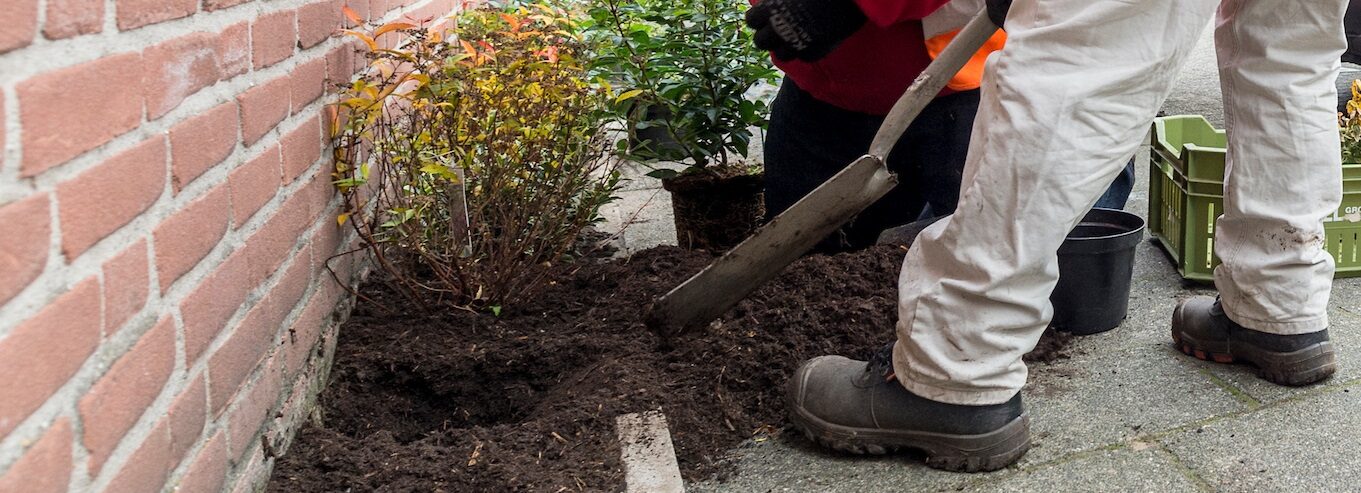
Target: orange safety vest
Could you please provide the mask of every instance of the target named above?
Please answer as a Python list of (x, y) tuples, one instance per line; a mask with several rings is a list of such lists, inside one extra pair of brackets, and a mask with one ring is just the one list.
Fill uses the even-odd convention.
[[(1003, 48), (1006, 40), (1006, 33), (999, 29), (947, 84), (948, 88), (957, 91), (964, 91), (980, 88), (986, 60), (990, 54)], [(933, 60), (938, 56), (960, 31), (958, 29), (929, 38), (925, 42), (928, 53)]]

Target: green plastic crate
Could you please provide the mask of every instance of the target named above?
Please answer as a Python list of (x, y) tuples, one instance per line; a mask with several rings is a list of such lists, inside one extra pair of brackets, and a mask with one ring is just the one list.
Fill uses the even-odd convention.
[[(1223, 209), (1223, 183), (1226, 139), (1224, 131), (1216, 129), (1200, 115), (1162, 117), (1155, 120), (1152, 140), (1148, 228), (1153, 238), (1168, 252), (1184, 279), (1204, 282), (1213, 281), (1213, 269), (1221, 262), (1213, 253), (1215, 224)], [(1337, 212), (1325, 220), (1326, 250), (1332, 253), (1337, 266), (1336, 277), (1361, 276), (1361, 222), (1353, 220), (1361, 216), (1361, 164), (1345, 164), (1343, 168), (1343, 201)]]

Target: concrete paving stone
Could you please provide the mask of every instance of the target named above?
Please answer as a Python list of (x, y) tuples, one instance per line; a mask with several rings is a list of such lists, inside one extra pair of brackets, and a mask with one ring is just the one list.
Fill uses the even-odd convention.
[(1361, 386), (1341, 389), (1325, 389), (1245, 415), (1188, 430), (1163, 438), (1163, 442), (1187, 466), (1215, 490), (1225, 492), (1249, 492), (1356, 491), (1358, 473), (1361, 469), (1361, 435), (1361, 414), (1354, 411), (1361, 407)]
[(660, 245), (676, 245), (675, 230), (670, 193), (660, 189), (641, 189), (619, 192), (618, 199), (602, 208), (601, 214), (605, 221), (597, 226), (598, 231), (615, 237), (615, 245), (620, 256), (626, 256), (641, 250)]
[(966, 487), (963, 491), (974, 493), (991, 492), (1025, 492), (1048, 491), (1079, 492), (1150, 492), (1195, 491), (1197, 484), (1184, 474), (1171, 455), (1151, 443), (1137, 442), (1128, 447), (1101, 451), (1073, 459), (1026, 470), (1001, 478), (994, 478)]
[(785, 436), (757, 444), (748, 444), (734, 453), (739, 465), (737, 473), (726, 481), (710, 481), (686, 486), (691, 493), (714, 492), (800, 492), (851, 493), (883, 491), (954, 491), (972, 482), (1010, 475), (1010, 470), (978, 474), (954, 473), (927, 468), (919, 456), (903, 455), (877, 456), (853, 456), (824, 450), (798, 436)]
[(1022, 394), (1031, 417), (1032, 449), (1019, 463), (1024, 466), (1050, 461), (1074, 453), (1132, 440), (1144, 435), (1172, 429), (1212, 417), (1245, 410), (1246, 405), (1199, 372), (1197, 365), (1167, 345), (1145, 345), (1124, 349), (1105, 347), (1089, 341), (1074, 349), (1076, 353), (1072, 358), (1045, 365), (1032, 365), (1030, 380)]
[(1338, 371), (1333, 378), (1315, 386), (1299, 388), (1279, 386), (1258, 378), (1254, 368), (1246, 365), (1227, 365), (1204, 362), (1197, 363), (1210, 373), (1262, 403), (1269, 403), (1293, 397), (1313, 391), (1317, 387), (1337, 386), (1361, 378), (1361, 306), (1361, 279), (1341, 279), (1335, 281), (1330, 306), (1330, 335), (1337, 353)]

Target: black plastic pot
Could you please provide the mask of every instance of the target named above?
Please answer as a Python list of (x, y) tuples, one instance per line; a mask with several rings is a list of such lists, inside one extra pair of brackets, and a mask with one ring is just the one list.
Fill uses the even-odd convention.
[(1105, 209), (1092, 209), (1069, 235), (1058, 251), (1060, 279), (1050, 298), (1055, 312), (1051, 324), (1055, 329), (1078, 335), (1088, 335), (1111, 330), (1119, 325), (1127, 314), (1136, 247), (1142, 238), (1145, 227), (1145, 221), (1138, 216), (1121, 210)]

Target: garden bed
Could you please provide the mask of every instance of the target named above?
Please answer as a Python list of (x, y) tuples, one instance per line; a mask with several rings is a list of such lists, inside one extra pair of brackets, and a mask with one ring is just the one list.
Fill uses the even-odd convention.
[[(862, 357), (893, 337), (897, 279), (903, 251), (885, 246), (858, 253), (806, 257), (744, 301), (703, 334), (664, 347), (640, 322), (649, 302), (712, 260), (707, 254), (661, 246), (621, 260), (585, 261), (560, 273), (540, 296), (495, 316), (452, 309), (427, 310), (378, 283), (368, 285), (350, 321), (341, 329), (330, 384), (319, 400), (321, 421), (304, 427), (288, 454), (278, 461), (269, 491), (386, 491), (621, 490), (623, 474), (614, 427), (617, 415), (660, 408), (668, 419), (682, 473), (688, 482), (730, 472), (724, 453), (745, 440), (779, 434), (786, 426), (782, 383), (804, 359), (825, 353)], [(1064, 357), (1062, 340), (1049, 337), (1032, 356), (1048, 360)]]

